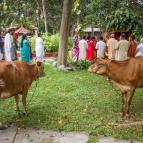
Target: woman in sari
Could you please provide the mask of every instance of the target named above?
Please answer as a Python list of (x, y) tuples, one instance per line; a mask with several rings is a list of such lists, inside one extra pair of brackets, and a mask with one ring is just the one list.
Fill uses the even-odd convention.
[(88, 41), (87, 55), (86, 58), (88, 61), (91, 61), (95, 58), (96, 54), (95, 48), (96, 44), (95, 37), (92, 37), (92, 39)]
[(72, 52), (73, 58), (74, 63), (75, 62), (78, 61), (79, 55), (79, 41), (78, 36), (76, 36), (73, 42)]
[(137, 47), (137, 42), (135, 41), (135, 37), (133, 36), (131, 36), (129, 40), (130, 42), (130, 47), (128, 51), (128, 57), (135, 57), (135, 55)]
[(13, 31), (12, 37), (13, 35), (12, 39), (13, 39), (11, 51), (11, 57), (12, 61), (17, 60), (18, 59), (17, 55), (17, 51), (18, 47), (16, 38), (14, 33)]
[(21, 43), (20, 54), (21, 56), (21, 60), (27, 63), (31, 62), (31, 58), (30, 49), (29, 42), (26, 35), (24, 34), (22, 37)]

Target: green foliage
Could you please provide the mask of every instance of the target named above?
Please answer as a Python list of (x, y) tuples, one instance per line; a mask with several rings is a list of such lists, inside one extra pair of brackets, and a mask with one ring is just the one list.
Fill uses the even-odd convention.
[(38, 29), (39, 28), (38, 30), (43, 33), (45, 32), (45, 25), (43, 20), (42, 19), (39, 23)]
[(45, 51), (47, 52), (51, 51), (49, 52), (53, 52), (58, 51), (59, 45), (59, 34), (52, 35), (50, 36), (44, 33), (43, 36), (42, 35), (45, 45)]
[(80, 15), (81, 11), (79, 8), (80, 4), (79, 5), (79, 0), (74, 0), (74, 4), (73, 11), (76, 15)]
[(111, 32), (118, 31), (131, 31), (138, 28), (139, 24), (137, 21), (138, 21), (136, 16), (128, 10), (126, 9), (120, 8), (122, 9), (117, 9), (117, 10), (112, 12), (110, 16), (109, 14), (106, 18), (107, 25), (106, 27), (108, 31), (113, 31)]
[(26, 28), (30, 30), (32, 29), (32, 25), (28, 17), (20, 17), (15, 23), (18, 27), (22, 27)]
[[(44, 32), (42, 36), (45, 46), (46, 47), (44, 47), (46, 52), (57, 52), (59, 47), (59, 37), (60, 39), (59, 33), (58, 33), (54, 35), (48, 35), (45, 33)], [(32, 51), (35, 51), (35, 42), (37, 35), (34, 35), (31, 39), (31, 43)], [(70, 50), (72, 46), (72, 39), (73, 38), (69, 37), (68, 42), (68, 49)]]
[(30, 47), (31, 45), (31, 50), (34, 51), (35, 51), (35, 43), (37, 36), (38, 35), (33, 35), (35, 36), (31, 37), (30, 42), (31, 40)]
[(83, 25), (82, 24), (78, 24), (76, 28), (75, 27), (75, 32), (79, 34), (79, 33), (82, 34), (83, 29)]
[[(140, 22), (142, 25), (143, 13), (142, 8), (143, 10), (143, 5), (141, 1), (133, 0), (123, 0), (125, 1), (119, 0), (74, 0), (73, 17), (72, 15), (71, 26), (76, 28), (79, 23), (85, 26), (101, 27), (104, 31), (105, 29), (107, 24), (105, 21), (106, 16), (110, 16), (114, 10), (121, 8), (127, 9), (137, 17), (136, 21)], [(1, 0), (0, 7), (1, 11), (0, 16), (0, 26), (3, 27), (7, 27), (14, 24), (14, 22), (18, 20), (21, 16), (22, 14), (29, 19), (32, 23), (33, 24), (39, 27), (40, 31), (40, 32), (44, 32), (44, 30), (42, 4), (40, 0), (33, 0), (35, 1), (29, 0), (17, 0), (19, 1), (11, 0)], [(59, 32), (61, 20), (61, 14), (63, 3), (63, 1), (61, 0), (55, 2), (54, 0), (48, 1), (46, 0), (45, 3), (46, 7), (46, 11), (48, 15), (48, 29), (49, 33), (55, 33)], [(129, 29), (131, 29), (130, 24), (128, 24)], [(142, 31), (142, 27), (138, 30)]]
[[(54, 52), (58, 51), (59, 43), (59, 34), (54, 35), (50, 36), (45, 33), (44, 32), (42, 36), (44, 43), (45, 46), (44, 47), (46, 52)], [(35, 51), (35, 41), (37, 37), (37, 35), (34, 35), (31, 39), (31, 43), (32, 51)]]
[(71, 50), (72, 49), (73, 39), (74, 38), (70, 37), (68, 39), (68, 50)]
[(141, 38), (142, 38), (142, 34), (140, 30), (138, 29), (136, 29), (132, 31), (132, 35), (134, 35), (137, 42), (139, 43)]
[(75, 62), (71, 63), (78, 69), (82, 70), (86, 69), (95, 62), (88, 62), (85, 60), (86, 61), (81, 60), (83, 61)]

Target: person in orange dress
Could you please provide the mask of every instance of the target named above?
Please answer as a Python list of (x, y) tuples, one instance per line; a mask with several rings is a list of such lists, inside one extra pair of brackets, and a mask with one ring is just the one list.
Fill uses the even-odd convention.
[(133, 36), (131, 36), (129, 40), (130, 42), (130, 46), (128, 52), (128, 57), (135, 57), (135, 53), (137, 48), (137, 42), (135, 41), (135, 37)]

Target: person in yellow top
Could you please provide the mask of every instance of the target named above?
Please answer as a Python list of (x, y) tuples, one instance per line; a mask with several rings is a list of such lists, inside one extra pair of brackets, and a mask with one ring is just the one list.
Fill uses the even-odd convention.
[(130, 45), (129, 41), (126, 40), (126, 36), (123, 32), (120, 37), (120, 40), (117, 45), (115, 49), (115, 60), (119, 61), (123, 61), (129, 59), (128, 54), (128, 52)]
[(110, 38), (107, 42), (108, 52), (108, 59), (115, 59), (115, 48), (117, 47), (117, 43), (118, 43), (116, 39), (114, 38), (115, 36), (116, 35), (112, 34), (111, 33)]

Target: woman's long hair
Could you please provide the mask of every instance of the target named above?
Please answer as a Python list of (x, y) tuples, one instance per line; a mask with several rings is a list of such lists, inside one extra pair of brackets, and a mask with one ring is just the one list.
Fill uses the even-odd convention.
[(23, 46), (23, 41), (26, 39), (27, 35), (25, 33), (22, 37), (21, 42), (21, 49)]

